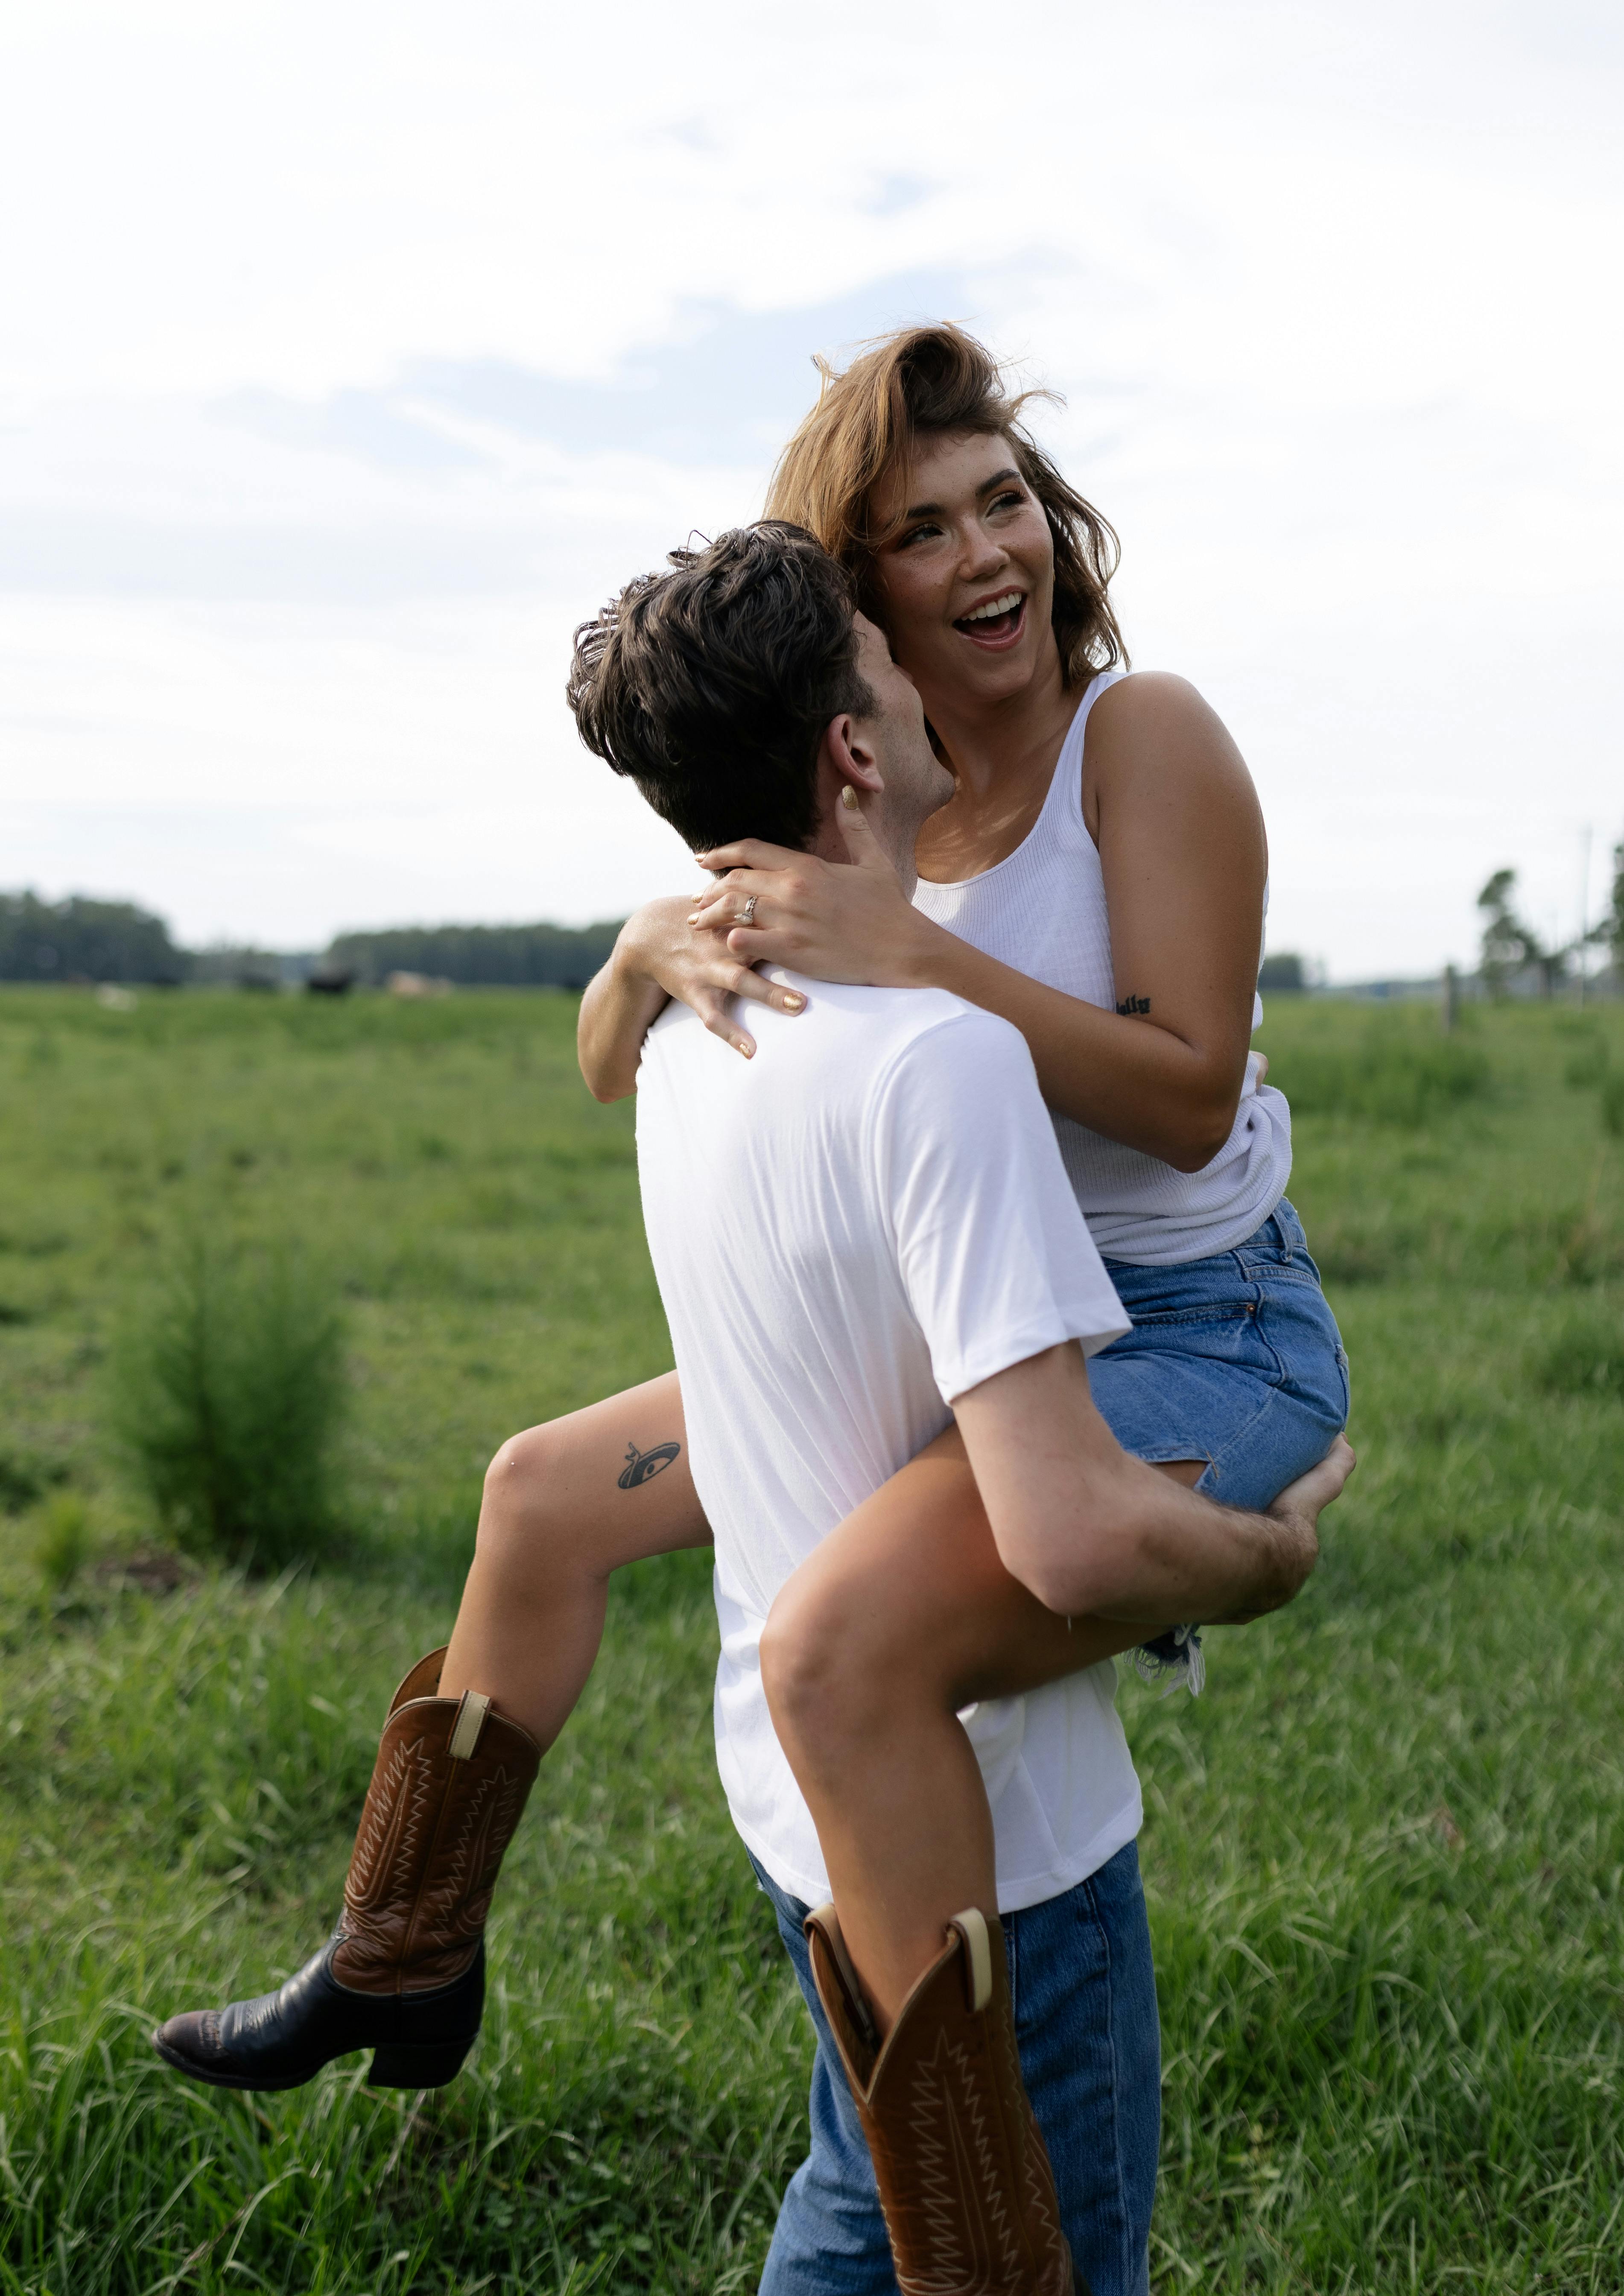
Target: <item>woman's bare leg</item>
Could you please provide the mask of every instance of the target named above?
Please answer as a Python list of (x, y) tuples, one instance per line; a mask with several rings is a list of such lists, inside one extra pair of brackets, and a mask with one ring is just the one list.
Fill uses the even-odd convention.
[[(452, 2078), (480, 2030), (484, 1984), (480, 1938), (498, 1869), (525, 1803), (540, 1756), (566, 1720), (591, 1669), (602, 1634), (608, 1575), (619, 1563), (709, 1540), (689, 1475), (678, 1383), (671, 1375), (511, 1439), (488, 1470), (475, 1553), (452, 1643), (437, 1673), (431, 1658), (414, 1668), (385, 1727), (366, 1800), (340, 1927), (307, 1966), (275, 1992), (217, 2010), (183, 2011), (159, 2028), (153, 2045), (174, 2069), (214, 2086), (250, 2090), (299, 2087), (332, 2059), (364, 2046), (374, 2049), (371, 2080), (387, 2087), (439, 2086)], [(495, 1709), (450, 1703), (469, 1690), (486, 1693)]]
[[(997, 1914), (993, 1830), (980, 1768), (956, 1712), (973, 1702), (1028, 1692), (1141, 1643), (1145, 1628), (1085, 1619), (1068, 1621), (1047, 1610), (1003, 1568), (956, 1430), (949, 1430), (826, 1538), (781, 1591), (763, 1634), (760, 1661), (775, 1728), (816, 1825), (845, 1940), (882, 2031), (886, 2031), (915, 1979), (939, 1953), (945, 1923), (968, 1906)], [(1193, 1482), (1204, 1463), (1175, 1463), (1179, 1480)]]
[(692, 1484), (679, 1384), (674, 1373), (555, 1421), (530, 1429), (503, 1444), (486, 1474), (476, 1547), (439, 1685), (442, 1697), (482, 1691), (547, 1749), (577, 1703), (595, 1660), (603, 1628), (609, 1573), (629, 1562), (710, 1543), (710, 1533)]

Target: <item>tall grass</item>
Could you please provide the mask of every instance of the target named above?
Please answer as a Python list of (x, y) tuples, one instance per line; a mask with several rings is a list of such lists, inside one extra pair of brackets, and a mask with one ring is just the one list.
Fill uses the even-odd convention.
[(34, 1546), (34, 1558), (47, 1589), (59, 1595), (67, 1592), (90, 1554), (91, 1541), (87, 1506), (82, 1494), (71, 1491), (57, 1491), (47, 1501), (41, 1513), (40, 1529)]
[[(370, 2093), (353, 2061), (288, 2096), (232, 2097), (174, 2080), (145, 2046), (159, 2016), (269, 1984), (303, 1960), (332, 1921), (384, 1702), (397, 1677), (447, 1631), (483, 1462), (510, 1430), (653, 1374), (669, 1362), (639, 1232), (628, 1109), (597, 1109), (574, 1078), (564, 999), (468, 996), (419, 1009), (183, 997), (119, 1015), (56, 992), (0, 998), (0, 1152), (15, 1184), (0, 1221), (0, 1288), (28, 1316), (0, 1326), (0, 1446), (17, 1468), (0, 1538), (0, 2296), (602, 2296), (753, 2288), (781, 2191), (803, 2147), (808, 2025), (720, 1799), (709, 1734), (714, 1624), (701, 1555), (619, 1574), (602, 1667), (542, 1774), (496, 1903), (487, 2036), (457, 2084), (424, 2098)], [(1358, 1470), (1305, 1597), (1277, 1619), (1210, 1639), (1210, 1689), (1198, 1703), (1121, 1696), (1147, 1799), (1144, 1842), (1164, 2031), (1164, 2152), (1152, 2261), (1157, 2296), (1616, 2295), (1624, 2281), (1624, 1777), (1618, 1724), (1624, 1428), (1610, 1337), (1624, 1326), (1624, 1162), (1550, 1013), (1486, 1012), (1470, 1039), (1489, 1077), (1412, 1125), (1375, 1103), (1297, 1105), (1293, 1189), (1352, 1353)], [(43, 1502), (65, 1470), (110, 1536), (119, 1504), (100, 1410), (113, 1303), (132, 1269), (159, 1283), (181, 1206), (206, 1214), (224, 1246), (299, 1235), (344, 1290), (355, 1379), (345, 1471), (364, 1501), (368, 1557), (258, 1580), (211, 1565), (160, 1597), (89, 1566), (42, 1607), (35, 1549)], [(1308, 1055), (1356, 1075), (1372, 1041), (1367, 1013), (1281, 999), (1262, 1037), (1283, 1084)], [(1587, 1019), (1603, 1075), (1624, 1073), (1624, 1011)], [(1424, 1064), (1435, 1042), (1426, 1016), (1379, 1016)]]
[(1624, 1399), (1624, 1316), (1614, 1302), (1569, 1312), (1545, 1341), (1533, 1351), (1531, 1367), (1541, 1387), (1554, 1394)]
[(0, 1750), (0, 1824), (11, 1903), (0, 2030), (0, 2290), (15, 2296), (157, 2296), (160, 2289), (390, 2292), (737, 2291), (753, 2286), (779, 2191), (795, 2161), (808, 2060), (801, 2010), (785, 1980), (773, 1923), (721, 1809), (708, 1741), (710, 1633), (706, 1574), (683, 1558), (617, 1594), (608, 1650), (581, 1710), (543, 1774), (497, 1908), (490, 2009), (477, 2060), (450, 2090), (382, 2098), (346, 2062), (293, 2095), (239, 2098), (174, 2079), (146, 2045), (157, 2015), (275, 1983), (330, 1926), (389, 1688), (444, 1619), (383, 1587), (287, 1577), (267, 1587), (222, 1577), (169, 1599), (101, 1595), (21, 1670)]
[(344, 1321), (330, 1288), (308, 1264), (286, 1250), (229, 1255), (203, 1236), (184, 1240), (167, 1276), (128, 1312), (116, 1336), (111, 1365), (110, 1420), (114, 1435), (164, 1529), (185, 1549), (269, 1570), (319, 1554), (332, 1542), (338, 1522), (334, 1485), (334, 1447), (345, 1414)]
[(1406, 1015), (1372, 1017), (1356, 1035), (1343, 1029), (1294, 1046), (1275, 1062), (1269, 1080), (1285, 1092), (1296, 1114), (1340, 1116), (1418, 1129), (1468, 1102), (1483, 1099), (1489, 1088), (1492, 1068), (1480, 1044), (1440, 1036), (1430, 1013), (1419, 1025)]
[[(1592, 1086), (1566, 1081), (1576, 1018), (1543, 1007), (1473, 1008), (1466, 1038), (1442, 1039), (1432, 1010), (1376, 1013), (1277, 998), (1267, 1011), (1262, 1041), (1271, 1058), (1270, 1077), (1292, 1099), (1296, 1150), (1293, 1195), (1306, 1192), (1313, 1210), (1312, 1250), (1333, 1287), (1430, 1283), (1453, 1290), (1594, 1288), (1624, 1280), (1624, 1166), (1598, 1113)], [(1624, 1009), (1613, 1006), (1587, 1016), (1581, 1030), (1591, 1054), (1585, 1070), (1624, 1080)], [(1456, 1056), (1451, 1046), (1464, 1050), (1479, 1084), (1455, 1099), (1438, 1099), (1423, 1124), (1404, 1118), (1429, 1087), (1415, 1082)]]

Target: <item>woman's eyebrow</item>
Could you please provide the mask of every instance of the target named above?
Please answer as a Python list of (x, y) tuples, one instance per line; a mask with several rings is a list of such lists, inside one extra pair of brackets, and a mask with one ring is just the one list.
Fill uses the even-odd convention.
[[(1013, 464), (999, 471), (978, 486), (975, 491), (978, 499), (1013, 480), (1019, 481), (1021, 473)], [(942, 505), (932, 502), (912, 505), (904, 512), (904, 522), (923, 517), (942, 515)]]

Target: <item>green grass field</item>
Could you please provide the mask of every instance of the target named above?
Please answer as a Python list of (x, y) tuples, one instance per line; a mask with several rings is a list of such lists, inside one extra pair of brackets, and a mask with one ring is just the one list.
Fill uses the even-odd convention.
[[(0, 994), (0, 2296), (210, 2296), (243, 2289), (349, 2296), (752, 2289), (783, 2184), (801, 2153), (808, 2030), (714, 1779), (708, 1700), (715, 1637), (701, 1557), (629, 1573), (589, 1697), (545, 1767), (497, 1901), (492, 2008), (479, 2055), (451, 2088), (422, 2097), (368, 2093), (355, 2059), (290, 2096), (228, 2096), (175, 2079), (145, 2046), (159, 2015), (276, 1980), (325, 1933), (388, 1691), (451, 1619), (484, 1462), (505, 1433), (665, 1368), (668, 1344), (640, 1234), (630, 1107), (596, 1108), (574, 1074), (570, 998), (490, 992), (420, 1006), (185, 993), (114, 1013), (70, 990)], [(1164, 2165), (1152, 2264), (1158, 2291), (1618, 2291), (1624, 2275), (1624, 1145), (1603, 1121), (1604, 1078), (1624, 1070), (1624, 1012), (1480, 1011), (1443, 1047), (1432, 1015), (1279, 1000), (1259, 1039), (1300, 1109), (1293, 1189), (1353, 1355), (1358, 1472), (1308, 1592), (1287, 1615), (1210, 1641), (1210, 1692), (1199, 1704), (1121, 1692), (1148, 1798), (1144, 1852), (1161, 1979), (1166, 2066)], [(353, 1409), (343, 1464), (348, 1544), (317, 1570), (258, 1583), (194, 1564), (166, 1589), (149, 1522), (109, 1443), (107, 1348), (120, 1319), (197, 1235), (295, 1241), (348, 1300)], [(92, 1554), (64, 1585), (37, 1560), (64, 1491), (85, 1498)]]

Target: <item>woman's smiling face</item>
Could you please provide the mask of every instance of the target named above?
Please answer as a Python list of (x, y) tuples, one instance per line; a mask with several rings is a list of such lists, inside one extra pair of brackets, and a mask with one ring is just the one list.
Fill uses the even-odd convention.
[(889, 537), (879, 549), (873, 569), (896, 660), (917, 682), (929, 710), (1001, 701), (1024, 689), (1055, 653), (1053, 627), (1054, 549), (1046, 513), (1019, 472), (1010, 440), (1000, 435), (951, 433), (924, 442), (911, 463), (881, 482), (874, 504), (875, 526)]

